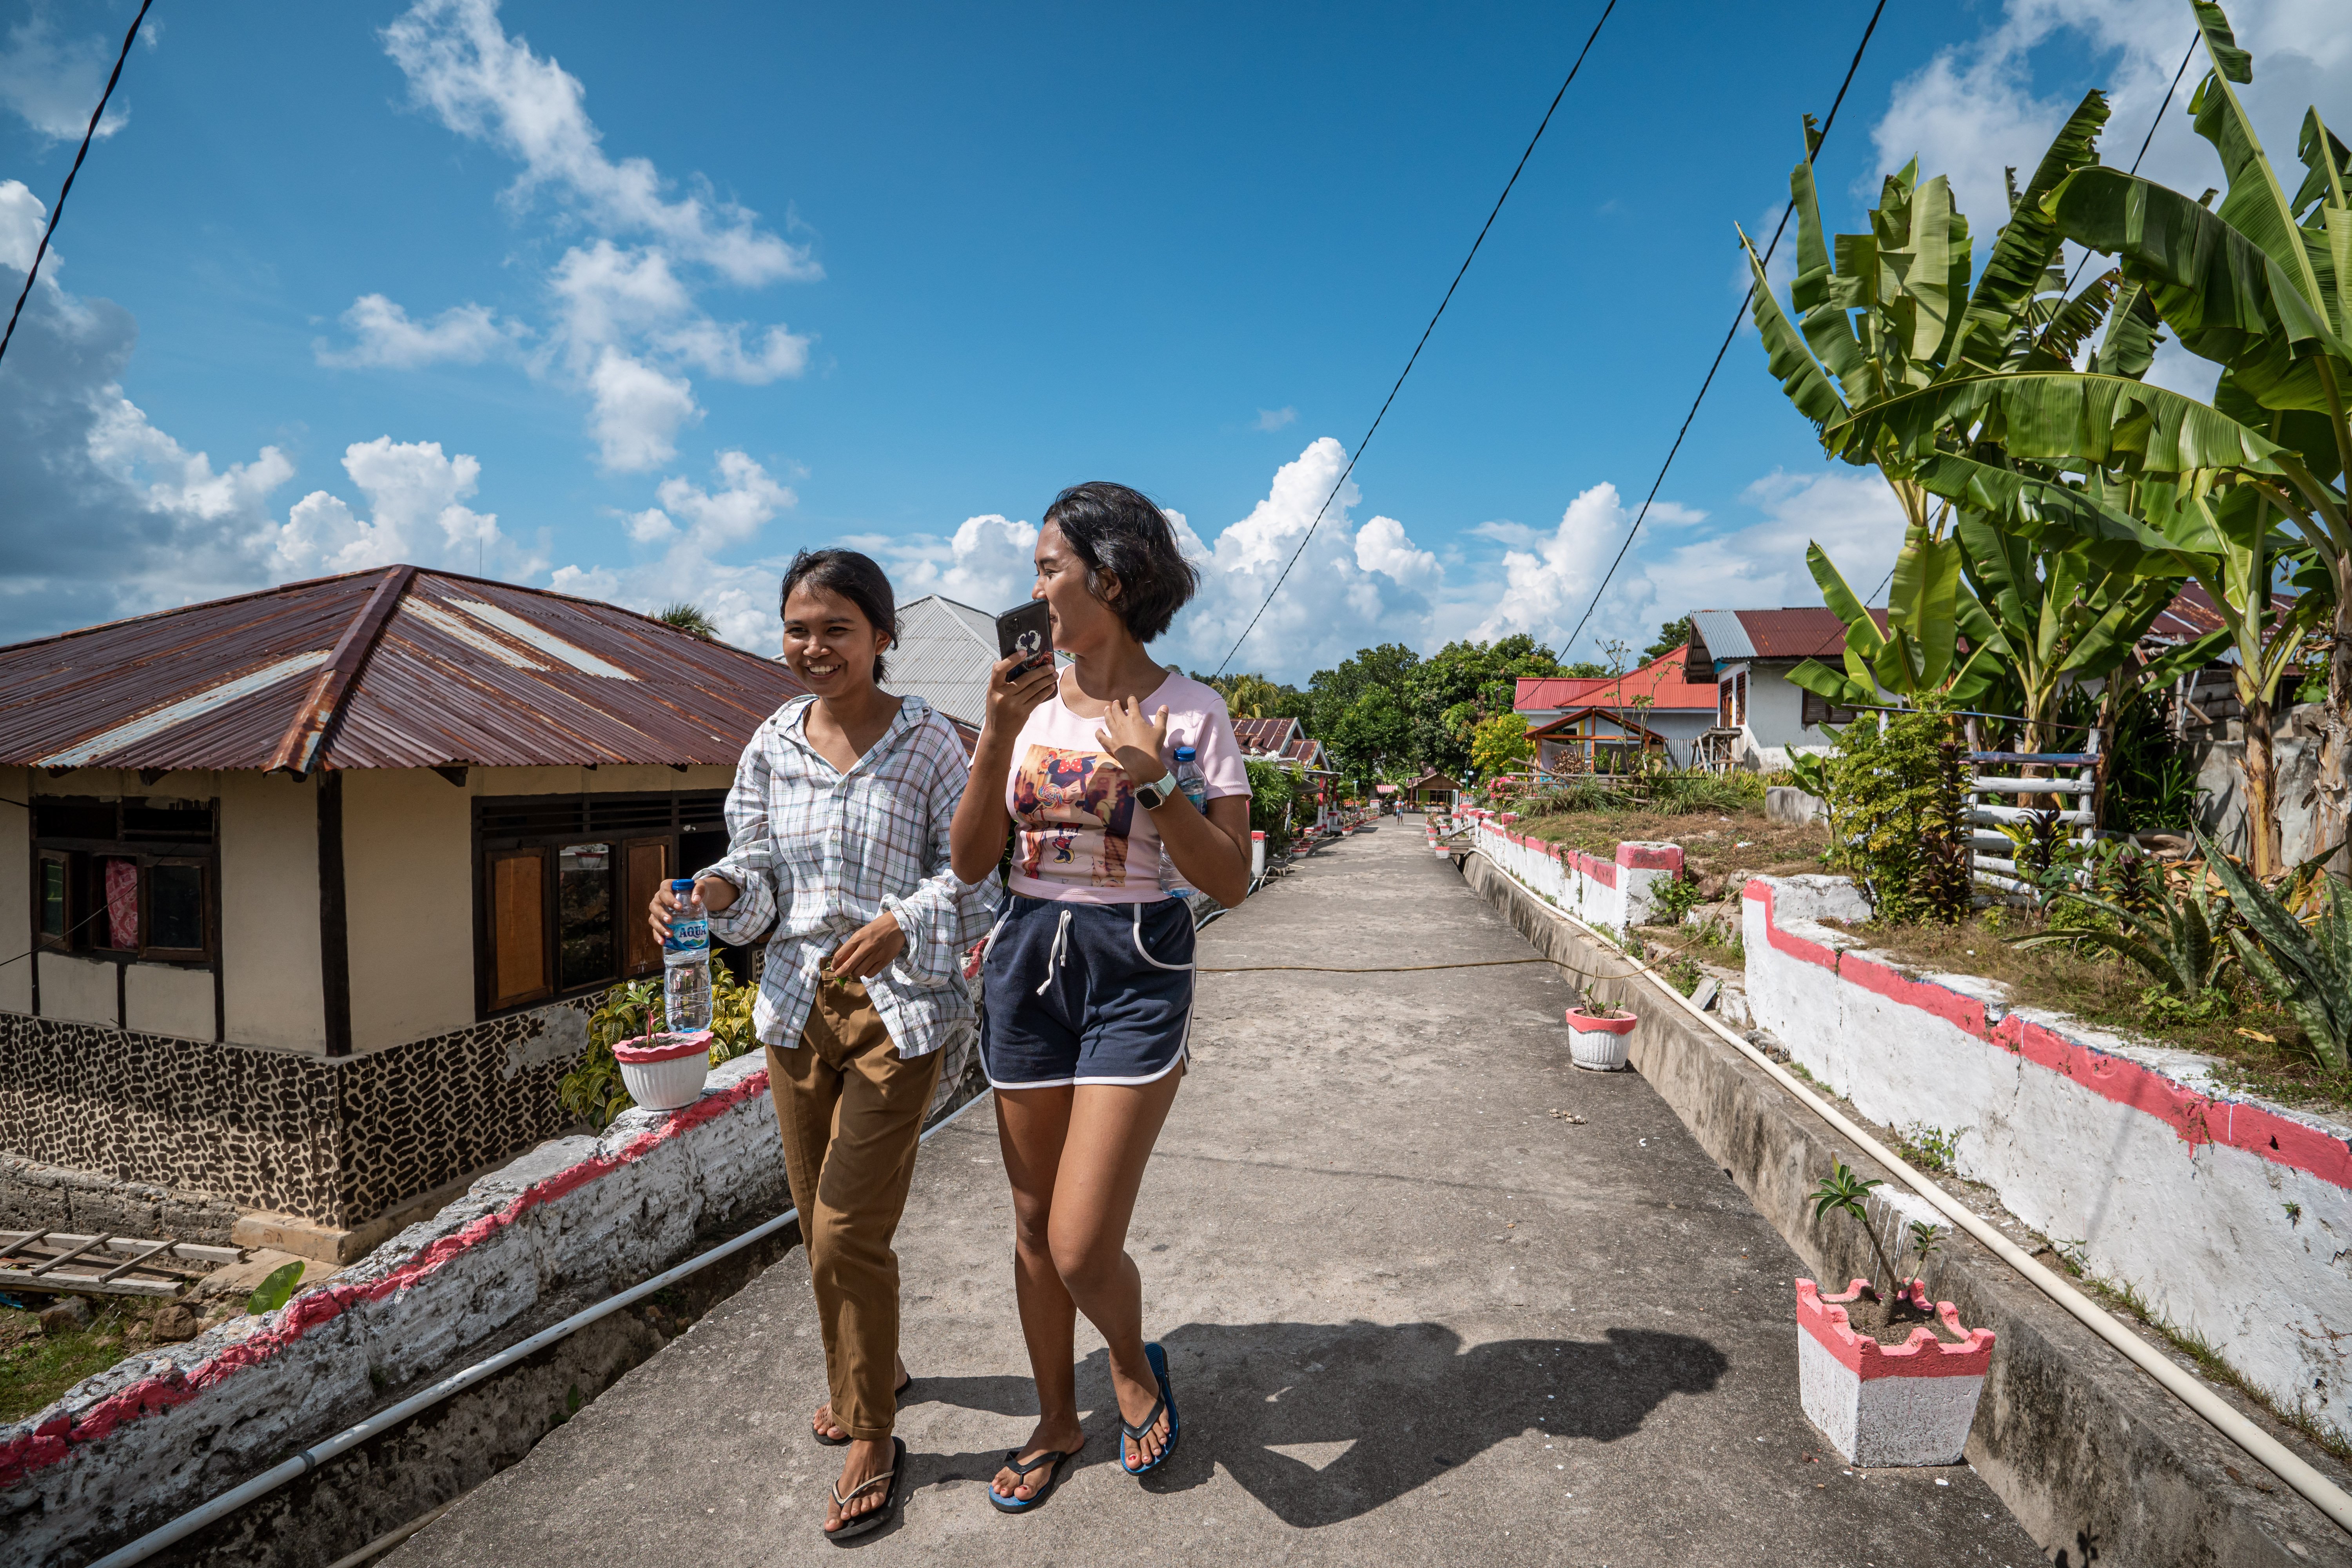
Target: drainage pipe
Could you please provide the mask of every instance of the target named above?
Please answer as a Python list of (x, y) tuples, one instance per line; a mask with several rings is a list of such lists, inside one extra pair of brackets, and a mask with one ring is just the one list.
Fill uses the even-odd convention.
[[(2352, 1531), (2352, 1497), (2189, 1374), (1865, 1131), (1810, 1088), (1712, 1016), (1700, 1009), (1644, 963), (1620, 950), (1616, 955), (1653, 981), (1663, 994), (1771, 1076), (1777, 1082), (2057, 1303), (2346, 1531)], [(1535, 906), (1613, 949), (1617, 944), (1595, 929), (1549, 904)], [(1516, 885), (1519, 880), (1482, 847), (1474, 849)]]
[[(798, 1217), (795, 1206), (746, 1232), (542, 1330), (510, 1347), (445, 1378), (404, 1400), (328, 1438), (98, 1561), (90, 1568), (129, 1568), (346, 1451), (397, 1426), (434, 1405), (557, 1342), (574, 1332), (777, 1232)], [(922, 1142), (955, 1121), (983, 1096), (977, 1096), (919, 1134)]]

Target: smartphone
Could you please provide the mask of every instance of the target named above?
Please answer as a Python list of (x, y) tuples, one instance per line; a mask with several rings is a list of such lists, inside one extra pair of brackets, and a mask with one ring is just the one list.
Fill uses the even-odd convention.
[(1032, 599), (995, 617), (995, 623), (1001, 658), (1023, 656), (1024, 661), (1007, 675), (1008, 682), (1016, 680), (1052, 657), (1050, 606), (1043, 599)]

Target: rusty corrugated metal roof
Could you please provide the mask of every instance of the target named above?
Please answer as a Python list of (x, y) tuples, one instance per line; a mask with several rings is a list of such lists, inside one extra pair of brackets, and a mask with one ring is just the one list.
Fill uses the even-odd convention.
[(0, 648), (0, 763), (26, 765), (267, 770), (647, 763), (732, 765), (759, 723), (803, 688), (781, 663), (694, 637), (619, 606), (487, 580), (404, 566), (299, 583)]

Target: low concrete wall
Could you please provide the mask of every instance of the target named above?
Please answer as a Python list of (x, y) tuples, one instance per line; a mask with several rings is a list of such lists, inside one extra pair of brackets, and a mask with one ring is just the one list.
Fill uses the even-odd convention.
[(1622, 932), (1630, 925), (1652, 923), (1658, 916), (1658, 890), (1679, 877), (1685, 861), (1681, 847), (1669, 843), (1621, 842), (1611, 860), (1518, 833), (1508, 823), (1481, 813), (1473, 842), (1525, 884), (1588, 924)]
[(2352, 1368), (2342, 1331), (2352, 1321), (2352, 1129), (2218, 1088), (2212, 1058), (2127, 1042), (2059, 1015), (2007, 1006), (2005, 987), (1970, 975), (1909, 976), (1848, 932), (1821, 924), (1822, 917), (1852, 919), (1858, 898), (1836, 878), (1754, 879), (1744, 899), (1750, 1005), (1759, 1024), (1780, 1037), (1797, 1061), (1874, 1121), (1895, 1127), (1922, 1124), (1956, 1136), (1955, 1168), (1992, 1188), (2019, 1219), (2067, 1247), (2090, 1275), (2135, 1290), (2158, 1318), (2210, 1342), (2234, 1369), (2280, 1404), (2352, 1428)]
[[(2352, 1568), (2352, 1542), (2066, 1312), (1966, 1236), (1946, 1240), (1935, 1294), (1956, 1302), (1962, 1322), (1994, 1330), (1997, 1344), (1967, 1450), (1969, 1459), (2054, 1562), (2303, 1568), (2314, 1563)], [(1807, 1198), (1814, 1184), (1840, 1160), (1872, 1177), (1890, 1174), (1853, 1149), (1757, 1067), (1641, 978), (1600, 980), (1591, 989), (1638, 1014), (1631, 1061), (1820, 1279), (1843, 1280), (1869, 1272), (1868, 1247), (1855, 1226), (1816, 1226)], [(1473, 855), (1464, 863), (1465, 878), (1541, 951), (1585, 973), (1610, 973), (1612, 952), (1574, 931), (1485, 857)], [(2340, 1469), (2320, 1455), (2315, 1461), (2340, 1479)]]
[(511, 1339), (680, 1259), (704, 1232), (790, 1206), (761, 1054), (717, 1068), (700, 1101), (677, 1115), (632, 1110), (599, 1137), (560, 1138), (475, 1183), (466, 1197), (406, 1230), (321, 1288), (266, 1316), (235, 1319), (184, 1344), (158, 1347), (86, 1381), (34, 1417), (0, 1429), (0, 1529), (10, 1561), (77, 1563), (159, 1524), (458, 1365), (460, 1356)]

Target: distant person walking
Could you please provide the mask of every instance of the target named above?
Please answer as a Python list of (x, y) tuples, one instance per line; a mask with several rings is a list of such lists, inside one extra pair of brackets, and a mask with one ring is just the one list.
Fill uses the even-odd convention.
[[(1014, 1197), (1016, 1296), (1041, 1409), (1038, 1426), (992, 1482), (991, 1502), (1013, 1513), (1041, 1504), (1082, 1442), (1073, 1369), (1075, 1314), (1082, 1310), (1106, 1341), (1122, 1432), (1120, 1465), (1138, 1476), (1161, 1465), (1181, 1429), (1162, 1349), (1143, 1338), (1140, 1275), (1124, 1245), (1144, 1169), (1181, 1079), (1192, 1008), (1194, 934), (1191, 910), (1167, 889), (1179, 881), (1232, 907), (1248, 892), (1249, 782), (1224, 703), (1213, 689), (1161, 667), (1144, 651), (1196, 589), (1197, 578), (1158, 506), (1126, 486), (1095, 482), (1063, 490), (1046, 512), (1035, 550), (1035, 596), (1050, 606), (1055, 645), (1075, 661), (1057, 674), (1051, 659), (1024, 671), (1018, 656), (996, 663), (971, 775), (952, 827), (956, 877), (983, 879), (1013, 837), (1009, 897), (986, 957), (980, 1051), (995, 1096), (1002, 1147)], [(1178, 746), (1191, 746), (1202, 784), (1197, 805), (1175, 778)]]
[[(891, 1243), (908, 1194), (923, 1117), (937, 1087), (940, 1047), (974, 1016), (959, 964), (963, 950), (987, 931), (1000, 901), (992, 867), (964, 881), (951, 869), (950, 826), (969, 775), (961, 743), (947, 721), (919, 699), (893, 697), (877, 688), (897, 631), (893, 592), (879, 565), (854, 551), (826, 550), (797, 554), (782, 582), (783, 658), (813, 695), (790, 700), (754, 732), (727, 802), (730, 853), (696, 879), (714, 935), (740, 945), (773, 928), (755, 1011), (826, 1350), (829, 1398), (812, 1417), (815, 1439), (848, 1449), (824, 1528), (835, 1542), (871, 1532), (897, 1512), (908, 1486), (905, 1443), (892, 1436), (898, 1395), (909, 1379), (898, 1353), (898, 1268)], [(656, 932), (666, 934), (674, 900), (665, 889), (648, 913)]]

